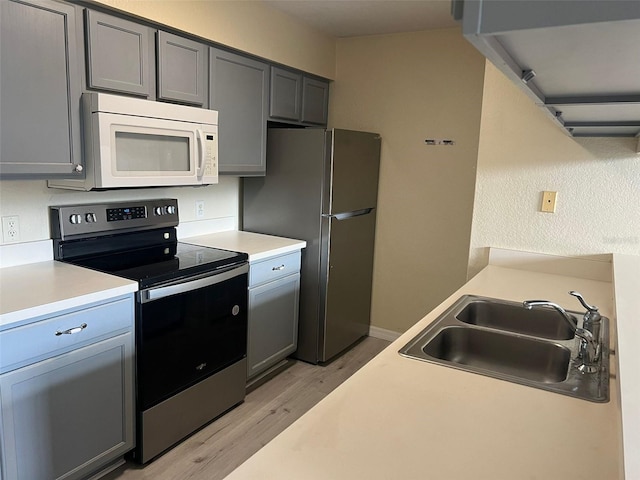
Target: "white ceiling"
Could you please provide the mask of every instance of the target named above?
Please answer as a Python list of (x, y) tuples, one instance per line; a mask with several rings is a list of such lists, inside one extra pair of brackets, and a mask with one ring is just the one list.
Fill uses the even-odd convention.
[(337, 37), (346, 37), (409, 32), (457, 26), (450, 13), (450, 0), (262, 0), (267, 4), (296, 18), (330, 35)]

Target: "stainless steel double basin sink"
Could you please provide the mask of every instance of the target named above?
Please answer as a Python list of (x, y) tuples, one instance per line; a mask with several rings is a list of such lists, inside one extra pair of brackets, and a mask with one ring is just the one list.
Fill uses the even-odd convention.
[[(425, 329), (400, 350), (400, 354), (407, 357), (462, 370), (595, 402), (606, 402), (609, 398), (609, 341), (608, 318), (602, 317), (601, 340), (602, 349), (596, 373), (583, 373), (579, 370), (580, 362), (578, 358), (579, 342), (567, 321), (555, 310), (543, 309), (528, 310), (520, 303), (485, 297), (464, 295)], [(580, 323), (583, 314), (577, 312), (569, 312)]]

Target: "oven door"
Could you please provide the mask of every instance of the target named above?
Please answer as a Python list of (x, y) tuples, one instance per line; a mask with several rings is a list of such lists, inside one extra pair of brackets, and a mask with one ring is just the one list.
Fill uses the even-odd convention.
[(248, 264), (227, 271), (198, 277), (143, 290), (139, 294), (138, 313), (136, 321), (137, 339), (137, 349), (136, 353), (138, 409), (145, 410), (234, 363), (246, 356)]

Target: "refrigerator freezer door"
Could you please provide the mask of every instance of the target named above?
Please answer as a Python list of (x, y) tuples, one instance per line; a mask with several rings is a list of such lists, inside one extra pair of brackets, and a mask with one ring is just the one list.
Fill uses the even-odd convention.
[(326, 280), (321, 287), (324, 292), (325, 301), (321, 308), (321, 318), (324, 317), (322, 324), (320, 348), (320, 361), (327, 361), (368, 333), (370, 321), (372, 276), (373, 272), (373, 255), (376, 217), (375, 210), (366, 209), (353, 216), (340, 219), (333, 216), (324, 216), (323, 229), (330, 238), (329, 242), (323, 242), (324, 251), (322, 264), (327, 273)]
[(335, 129), (327, 133), (328, 139), (332, 144), (328, 150), (330, 157), (325, 175), (331, 180), (325, 183), (325, 189), (323, 213), (330, 214), (353, 211), (376, 206), (377, 198), (381, 137), (374, 133)]

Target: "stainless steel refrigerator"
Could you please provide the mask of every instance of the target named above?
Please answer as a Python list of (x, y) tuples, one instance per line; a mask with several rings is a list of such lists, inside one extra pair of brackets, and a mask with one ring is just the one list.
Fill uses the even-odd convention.
[(298, 348), (294, 356), (310, 363), (326, 362), (368, 334), (370, 322), (371, 293), (381, 137), (377, 134), (344, 130), (270, 128), (267, 139), (267, 172), (265, 177), (245, 178), (243, 186), (243, 230), (306, 240), (307, 246), (302, 255)]

